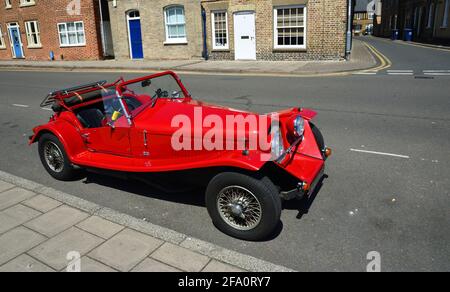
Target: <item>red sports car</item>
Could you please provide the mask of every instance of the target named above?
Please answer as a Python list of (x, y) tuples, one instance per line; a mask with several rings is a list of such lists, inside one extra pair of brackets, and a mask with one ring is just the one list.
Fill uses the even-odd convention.
[(283, 200), (298, 199), (311, 195), (323, 175), (325, 161), (332, 151), (325, 146), (321, 132), (310, 121), (317, 113), (307, 109), (295, 108), (263, 115), (204, 103), (193, 99), (176, 74), (172, 72), (165, 72), (127, 81), (120, 79), (114, 83), (102, 81), (52, 92), (42, 102), (41, 107), (51, 106), (54, 112), (48, 123), (34, 128), (29, 144), (38, 142), (40, 159), (50, 175), (59, 180), (71, 180), (82, 169), (142, 179), (152, 185), (165, 188), (190, 185), (206, 187), (206, 206), (214, 224), (222, 231), (234, 237), (249, 240), (261, 240), (271, 235), (279, 223)]

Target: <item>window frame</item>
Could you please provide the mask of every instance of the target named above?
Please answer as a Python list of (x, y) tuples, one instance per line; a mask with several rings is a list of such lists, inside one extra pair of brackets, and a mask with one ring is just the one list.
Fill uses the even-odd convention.
[[(308, 21), (307, 15), (308, 11), (307, 10), (307, 5), (302, 4), (304, 5), (298, 5), (278, 6), (274, 6), (273, 9), (273, 19), (274, 25), (273, 23), (274, 28), (273, 32), (274, 38), (273, 40), (274, 44), (274, 49), (277, 50), (283, 50), (287, 49), (298, 50), (306, 50), (307, 48), (307, 26), (308, 28), (307, 19)], [(303, 19), (304, 17), (304, 22), (303, 29), (304, 27), (303, 45), (278, 45), (278, 23), (277, 19), (278, 15), (278, 10), (281, 9), (291, 9), (293, 8), (303, 8), (304, 14)], [(297, 27), (301, 27), (303, 26), (299, 26)]]
[(432, 28), (434, 16), (434, 2), (430, 2), (429, 6), (428, 4), (428, 9), (427, 24), (426, 28), (428, 29)]
[[(57, 23), (58, 36), (60, 45), (61, 48), (68, 47), (81, 47), (86, 46), (86, 35), (84, 23), (83, 21), (70, 21), (66, 22), (63, 22)], [(64, 25), (63, 24), (66, 26), (66, 30), (65, 34), (67, 35), (67, 40), (69, 40), (69, 33), (67, 29), (67, 24), (69, 23), (73, 23), (75, 26), (76, 29), (76, 23), (81, 23), (83, 28), (84, 39), (84, 43), (70, 44), (62, 44), (61, 33), (60, 29), (60, 25)], [(77, 30), (75, 30), (75, 34), (76, 33), (80, 32)], [(78, 40), (78, 34), (77, 35), (77, 42)]]
[[(229, 41), (229, 36), (228, 17), (228, 11), (226, 10), (214, 10), (216, 11), (211, 11), (211, 25), (212, 31), (211, 29), (212, 37), (212, 44), (213, 50), (229, 50), (230, 46)], [(216, 41), (216, 37), (215, 18), (215, 14), (217, 13), (225, 13), (226, 41), (226, 45), (224, 46), (217, 46)]]
[[(27, 41), (27, 48), (41, 48), (42, 46), (40, 35), (39, 22), (36, 20), (29, 20), (31, 21), (26, 21), (24, 22), (25, 26), (25, 30)], [(30, 23), (34, 23), (36, 31), (35, 34), (38, 41), (38, 44), (30, 43), (30, 38), (31, 38), (33, 34), (32, 33), (29, 29), (30, 29), (29, 24), (32, 24)]]
[(11, 0), (5, 0), (5, 9), (11, 9), (12, 7), (12, 5)]
[[(164, 44), (187, 44), (187, 39), (186, 18), (186, 14), (185, 7), (182, 5), (170, 5), (172, 6), (165, 7), (163, 12), (164, 14), (164, 22), (165, 32), (166, 38)], [(184, 19), (184, 23), (183, 23), (185, 30), (185, 34), (184, 38), (169, 38), (169, 29), (168, 29), (170, 25), (181, 25), (181, 23), (169, 24), (168, 21), (168, 14), (169, 10), (173, 9), (177, 9), (181, 8), (183, 12)]]
[(35, 0), (20, 0), (19, 5), (19, 7), (23, 7), (32, 6), (36, 5), (36, 4)]
[(444, 12), (442, 21), (441, 28), (448, 28), (449, 24), (449, 17), (450, 11), (449, 13), (450, 7), (450, 0), (445, 0), (444, 5)]
[(6, 45), (5, 40), (3, 34), (2, 26), (0, 24), (0, 49), (6, 49)]

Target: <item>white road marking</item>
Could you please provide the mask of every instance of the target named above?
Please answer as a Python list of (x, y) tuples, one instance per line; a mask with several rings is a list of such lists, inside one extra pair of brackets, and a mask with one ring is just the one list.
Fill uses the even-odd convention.
[(18, 104), (12, 104), (12, 106), (26, 108), (30, 107), (28, 105)]
[(410, 157), (405, 155), (396, 154), (380, 152), (372, 151), (363, 150), (359, 149), (355, 149), (351, 148), (350, 151), (357, 152), (372, 154), (388, 156), (396, 157), (399, 158), (410, 159)]
[(50, 108), (41, 108), (42, 110), (51, 111), (53, 110)]
[(412, 70), (387, 70), (388, 75), (413, 75), (414, 73), (414, 71)]
[(450, 73), (450, 70), (423, 70), (424, 73), (446, 73), (446, 72)]
[(388, 72), (388, 75), (405, 75), (412, 76), (413, 74), (412, 72), (408, 73), (410, 72)]
[(375, 75), (378, 73), (374, 72), (357, 72), (352, 74), (356, 75)]

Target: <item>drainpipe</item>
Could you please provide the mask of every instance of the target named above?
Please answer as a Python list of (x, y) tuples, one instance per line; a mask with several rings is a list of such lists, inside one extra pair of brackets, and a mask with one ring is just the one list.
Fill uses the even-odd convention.
[(105, 41), (104, 24), (103, 15), (102, 4), (102, 0), (99, 0), (98, 2), (99, 6), (100, 20), (100, 27), (102, 44), (103, 52), (103, 57), (106, 57), (106, 45)]
[(207, 36), (206, 17), (206, 12), (204, 8), (205, 7), (201, 7), (202, 20), (203, 32), (203, 58), (207, 61), (209, 57), (207, 45)]
[(352, 7), (353, 1), (351, 0), (346, 1), (348, 2), (347, 26), (346, 41), (345, 57), (348, 61), (349, 60), (352, 48), (352, 26), (353, 22), (352, 15)]

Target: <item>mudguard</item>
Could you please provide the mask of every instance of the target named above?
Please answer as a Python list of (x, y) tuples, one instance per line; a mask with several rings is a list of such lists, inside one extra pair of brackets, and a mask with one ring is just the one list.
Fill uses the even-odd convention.
[(83, 141), (78, 128), (73, 124), (66, 119), (60, 118), (43, 125), (39, 126), (33, 129), (33, 133), (34, 133), (29, 142), (29, 145), (33, 143), (38, 142), (40, 136), (47, 132), (51, 133), (56, 136), (63, 145), (68, 156), (71, 161), (73, 161), (75, 156), (87, 150), (87, 149)]

